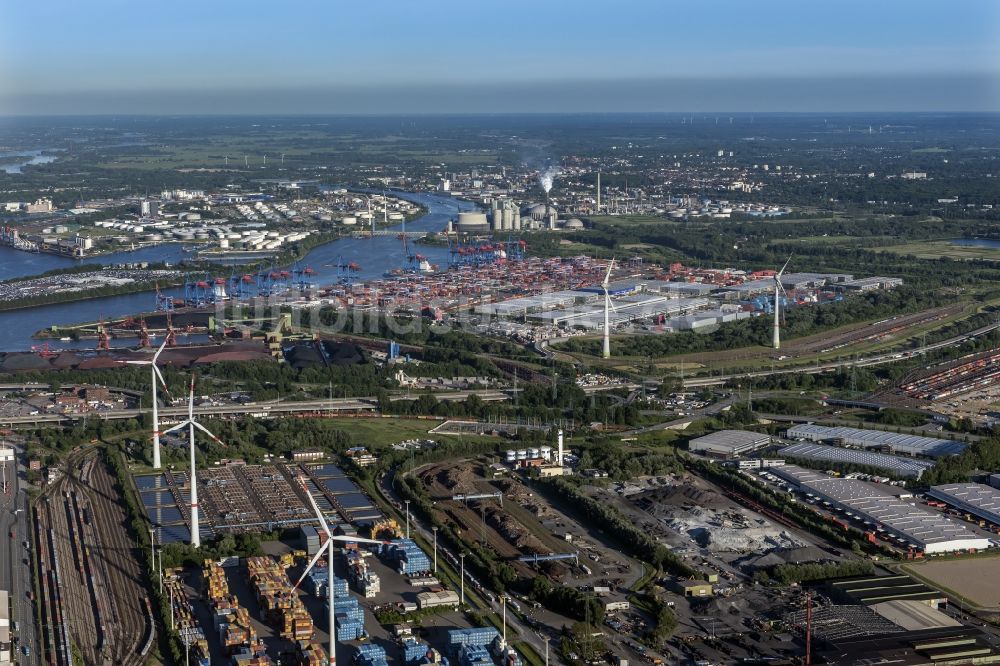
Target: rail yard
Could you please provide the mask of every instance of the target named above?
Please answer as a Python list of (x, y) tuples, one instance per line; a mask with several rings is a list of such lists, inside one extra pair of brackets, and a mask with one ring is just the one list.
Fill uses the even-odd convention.
[(127, 529), (127, 519), (114, 481), (103, 462), (92, 455), (80, 455), (73, 458), (64, 475), (48, 489), (45, 498), (35, 506), (34, 555), (40, 575), (40, 607), (44, 616), (45, 640), (53, 664), (70, 666), (78, 653), (87, 664), (144, 664), (155, 639), (155, 625), (143, 571)]

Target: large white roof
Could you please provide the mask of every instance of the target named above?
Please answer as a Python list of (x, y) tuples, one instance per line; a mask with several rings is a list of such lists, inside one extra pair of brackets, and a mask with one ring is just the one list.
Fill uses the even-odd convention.
[(899, 535), (927, 552), (941, 552), (973, 548), (984, 549), (990, 547), (990, 540), (969, 529), (966, 525), (943, 514), (899, 497), (890, 487), (858, 480), (833, 477), (791, 465), (770, 469), (772, 473), (795, 483), (803, 490), (855, 513), (863, 520), (873, 523), (872, 529), (882, 527)]
[(867, 448), (887, 447), (894, 451), (907, 453), (913, 455), (922, 455), (932, 457), (941, 457), (961, 453), (965, 447), (964, 443), (938, 438), (837, 426), (831, 427), (812, 424), (801, 424), (789, 428), (787, 432), (789, 438), (819, 440), (824, 439), (840, 439), (847, 443)]

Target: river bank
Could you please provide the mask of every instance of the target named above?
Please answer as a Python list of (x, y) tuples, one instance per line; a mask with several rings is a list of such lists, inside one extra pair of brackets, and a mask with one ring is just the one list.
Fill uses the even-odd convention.
[[(0, 351), (25, 351), (38, 344), (32, 337), (33, 332), (54, 326), (97, 321), (103, 318), (122, 318), (135, 313), (150, 312), (156, 309), (155, 295), (146, 291), (119, 296), (94, 298), (0, 312)], [(357, 281), (377, 279), (393, 269), (407, 267), (408, 260), (400, 240), (392, 235), (359, 238), (348, 235), (309, 250), (299, 262), (299, 266), (312, 268), (310, 279), (316, 285), (337, 283), (344, 273), (340, 266), (353, 261), (359, 269), (350, 276)], [(442, 230), (459, 211), (474, 208), (472, 203), (430, 193), (392, 192), (396, 195), (423, 206), (427, 211), (423, 216), (406, 224), (408, 231), (426, 231), (430, 233)], [(68, 264), (55, 265), (39, 260), (47, 257), (0, 248), (0, 279), (18, 277), (15, 271), (22, 269), (21, 275), (39, 274)], [(116, 264), (142, 261), (178, 263), (185, 256), (179, 246), (161, 247), (114, 255), (110, 259)], [(422, 251), (432, 263), (447, 265), (449, 256), (447, 248), (428, 247)], [(166, 288), (161, 284), (161, 296), (183, 299), (184, 290), (176, 287)], [(13, 266), (5, 262), (11, 252), (25, 256)]]

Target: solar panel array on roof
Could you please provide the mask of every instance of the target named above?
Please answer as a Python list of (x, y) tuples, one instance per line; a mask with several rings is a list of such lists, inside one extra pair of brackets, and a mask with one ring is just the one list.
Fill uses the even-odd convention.
[(966, 511), (995, 524), (1000, 524), (1000, 491), (990, 486), (973, 483), (961, 483), (932, 486), (927, 494), (960, 509)]
[(846, 445), (867, 448), (885, 448), (890, 451), (938, 458), (961, 453), (966, 448), (964, 443), (943, 439), (846, 427), (830, 427), (811, 424), (801, 424), (789, 428), (787, 432), (788, 438), (815, 441), (841, 440)]
[(853, 479), (844, 479), (821, 474), (792, 465), (771, 468), (771, 473), (794, 483), (802, 490), (830, 503), (869, 524), (870, 529), (884, 530), (928, 553), (973, 549), (984, 549), (990, 547), (990, 540), (972, 531), (963, 524), (937, 512), (911, 502), (907, 502), (883, 486)]
[(156, 475), (135, 476), (135, 481), (136, 485), (139, 490), (166, 489), (168, 485), (165, 475), (161, 474)]
[(180, 522), (184, 519), (181, 511), (174, 505), (170, 506), (148, 507), (147, 512), (149, 517), (152, 522), (157, 525), (162, 525), (176, 522)]
[(904, 478), (919, 479), (923, 472), (934, 466), (933, 462), (918, 459), (844, 448), (819, 444), (803, 443), (797, 443), (780, 449), (777, 455), (781, 457), (791, 457), (811, 460), (860, 465), (883, 469)]
[(323, 486), (333, 494), (338, 494), (358, 492), (358, 487), (349, 479), (345, 477), (331, 477), (323, 480)]
[(175, 501), (173, 496), (169, 490), (164, 490), (160, 491), (142, 492), (140, 494), (144, 506), (151, 507), (169, 505), (174, 505)]
[(350, 509), (371, 508), (373, 505), (371, 500), (366, 496), (359, 492), (354, 492), (336, 496), (336, 502), (344, 509)]
[(320, 465), (312, 465), (308, 466), (309, 471), (317, 478), (346, 477), (345, 473), (336, 465), (332, 464), (322, 464)]

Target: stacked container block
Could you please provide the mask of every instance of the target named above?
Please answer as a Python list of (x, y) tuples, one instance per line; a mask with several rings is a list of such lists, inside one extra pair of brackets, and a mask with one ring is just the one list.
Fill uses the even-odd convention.
[(400, 574), (409, 575), (431, 571), (431, 562), (425, 553), (410, 539), (398, 539), (382, 547), (382, 554), (385, 559), (396, 567)]

